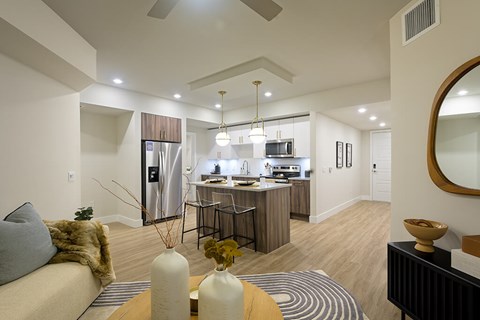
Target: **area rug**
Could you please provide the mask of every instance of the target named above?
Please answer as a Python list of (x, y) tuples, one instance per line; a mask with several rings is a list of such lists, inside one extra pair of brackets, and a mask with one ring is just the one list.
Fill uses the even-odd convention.
[[(368, 320), (354, 297), (344, 288), (320, 270), (312, 271), (289, 272), (249, 275), (240, 275), (236, 277), (253, 284), (267, 292), (276, 302), (286, 320), (310, 320), (319, 319), (334, 320), (338, 319), (353, 320)], [(134, 282), (119, 282), (111, 284), (92, 304), (79, 320), (103, 320), (113, 313), (115, 309), (136, 295), (144, 291), (150, 287), (150, 281), (138, 281)]]

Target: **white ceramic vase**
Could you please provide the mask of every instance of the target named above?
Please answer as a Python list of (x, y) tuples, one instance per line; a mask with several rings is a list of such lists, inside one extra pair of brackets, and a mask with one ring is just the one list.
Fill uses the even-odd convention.
[(198, 309), (198, 319), (201, 320), (244, 320), (244, 290), (241, 281), (226, 270), (222, 271), (215, 270), (215, 273), (205, 279), (199, 286)]
[(183, 256), (176, 252), (174, 248), (167, 249), (152, 262), (151, 269), (151, 320), (183, 320), (190, 319), (189, 281), (189, 267), (188, 262)]

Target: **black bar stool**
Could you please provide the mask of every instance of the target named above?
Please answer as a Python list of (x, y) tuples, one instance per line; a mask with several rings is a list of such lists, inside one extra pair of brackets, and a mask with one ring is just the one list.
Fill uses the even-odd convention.
[[(244, 206), (236, 205), (234, 201), (233, 195), (229, 193), (220, 193), (212, 192), (213, 201), (219, 203), (219, 205), (215, 207), (215, 212), (217, 213), (227, 214), (232, 216), (232, 234), (227, 236), (223, 236), (222, 225), (220, 222), (220, 215), (218, 215), (220, 229), (220, 241), (228, 238), (233, 238), (239, 245), (239, 247), (243, 247), (249, 244), (253, 243), (255, 251), (257, 251), (256, 240), (255, 215), (256, 207), (248, 207)], [(236, 216), (248, 214), (250, 213), (252, 218), (253, 237), (250, 237), (246, 234), (242, 235), (238, 234)], [(237, 238), (241, 238), (247, 240), (247, 242), (243, 243), (238, 242)]]
[[(185, 201), (184, 206), (182, 221), (182, 232), (181, 243), (183, 243), (184, 235), (185, 233), (196, 230), (197, 232), (197, 249), (199, 249), (199, 245), (200, 239), (209, 236), (213, 237), (217, 232), (220, 236), (220, 229), (216, 227), (216, 218), (219, 214), (214, 210), (214, 218), (213, 227), (205, 225), (204, 210), (206, 208), (213, 207), (220, 203), (218, 202), (202, 199), (201, 198), (197, 189), (196, 196), (196, 200), (189, 200)], [(187, 212), (187, 205), (196, 208), (196, 227), (185, 231), (185, 219)], [(210, 231), (212, 232), (206, 233), (206, 229), (212, 230)], [(201, 236), (200, 229), (204, 230)]]

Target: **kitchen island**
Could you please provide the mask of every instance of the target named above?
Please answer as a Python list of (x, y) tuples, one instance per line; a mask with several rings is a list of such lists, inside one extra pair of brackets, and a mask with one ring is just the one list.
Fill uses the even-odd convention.
[[(242, 206), (256, 207), (255, 218), (257, 250), (264, 253), (268, 253), (290, 242), (290, 184), (283, 184), (268, 182), (264, 185), (260, 186), (258, 182), (250, 186), (240, 186), (234, 180), (231, 186), (224, 183), (210, 183), (209, 180), (200, 182), (191, 182), (190, 184), (196, 186), (202, 199), (212, 200), (212, 192), (223, 193), (232, 193), (235, 203)], [(237, 219), (237, 226), (239, 233), (253, 238), (253, 231), (250, 216), (241, 215)], [(223, 215), (221, 221), (222, 235), (231, 234), (231, 217)], [(209, 208), (210, 212), (205, 215), (206, 224), (213, 227), (213, 208)], [(253, 250), (253, 244), (247, 246)]]

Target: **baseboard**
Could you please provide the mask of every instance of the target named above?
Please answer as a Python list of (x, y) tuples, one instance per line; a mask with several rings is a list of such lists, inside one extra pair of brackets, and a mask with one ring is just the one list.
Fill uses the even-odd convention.
[(364, 200), (371, 201), (372, 199), (371, 195), (363, 195), (359, 197), (361, 198), (359, 199)]
[(310, 216), (309, 218), (309, 222), (312, 223), (319, 223), (336, 214), (345, 209), (362, 200), (363, 196), (359, 196), (357, 197), (337, 206), (319, 214), (314, 216)]
[(140, 219), (135, 220), (121, 215), (109, 215), (111, 216), (100, 217), (93, 219), (99, 221), (103, 224), (113, 223), (114, 222), (118, 222), (134, 228), (141, 227), (143, 226), (143, 221)]

